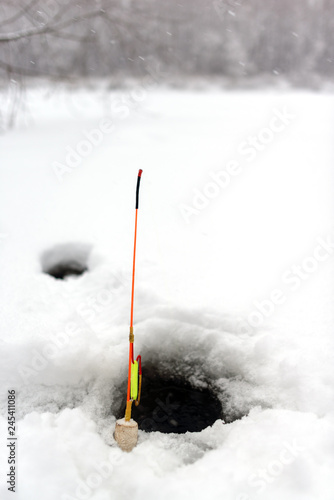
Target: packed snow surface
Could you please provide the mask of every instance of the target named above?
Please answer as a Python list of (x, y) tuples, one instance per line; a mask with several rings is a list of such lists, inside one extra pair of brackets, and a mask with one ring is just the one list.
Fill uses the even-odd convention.
[[(225, 92), (221, 90), (184, 91), (135, 88), (131, 90), (106, 92), (96, 97), (95, 92), (58, 90), (51, 94), (39, 87), (28, 93), (26, 111), (14, 129), (1, 136), (1, 301), (1, 438), (0, 455), (1, 471), (7, 473), (7, 390), (16, 389), (17, 445), (17, 500), (126, 499), (333, 500), (334, 484), (333, 268), (334, 246), (332, 215), (334, 97), (304, 92)], [(209, 387), (221, 402), (230, 421), (219, 420), (200, 432), (182, 434), (139, 431), (138, 446), (129, 454), (122, 452), (112, 439), (115, 420), (123, 401), (127, 372), (128, 338), (136, 176), (139, 168), (143, 169), (138, 227), (135, 309), (135, 351), (162, 376), (177, 375), (198, 388)], [(14, 498), (2, 473), (0, 499)]]

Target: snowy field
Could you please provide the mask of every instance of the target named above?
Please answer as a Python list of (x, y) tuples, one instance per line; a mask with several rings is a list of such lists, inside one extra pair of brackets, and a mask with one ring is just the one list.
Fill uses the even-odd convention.
[[(1, 241), (1, 428), (1, 499), (36, 500), (90, 499), (95, 500), (211, 499), (234, 500), (334, 500), (334, 440), (333, 299), (334, 237), (332, 220), (334, 99), (331, 95), (302, 92), (226, 92), (216, 89), (197, 91), (134, 89), (101, 93), (35, 90), (28, 93), (26, 113), (20, 115), (17, 127), (1, 136)], [(138, 234), (135, 309), (135, 350), (161, 374), (176, 373), (197, 387), (209, 386), (222, 402), (231, 422), (224, 424), (221, 419), (201, 432), (178, 434), (139, 431), (139, 444), (129, 455), (119, 450), (112, 437), (116, 414), (122, 402), (127, 364), (135, 184), (138, 168), (143, 168)], [(17, 494), (7, 491), (7, 390), (17, 391)], [(42, 271), (69, 259), (89, 269), (80, 276), (59, 280)]]

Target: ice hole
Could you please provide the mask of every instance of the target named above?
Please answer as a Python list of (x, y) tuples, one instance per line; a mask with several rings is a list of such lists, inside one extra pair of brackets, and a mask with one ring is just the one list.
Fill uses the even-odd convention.
[[(165, 433), (173, 433), (198, 432), (211, 425), (218, 419), (224, 419), (222, 406), (218, 398), (212, 390), (208, 388), (197, 388), (192, 386), (186, 379), (164, 375), (155, 371), (153, 366), (143, 366), (142, 396), (139, 406), (132, 405), (132, 417), (137, 421), (139, 429), (149, 432), (159, 431)], [(118, 418), (124, 417), (126, 400), (124, 400), (116, 416)]]
[(91, 245), (80, 243), (68, 243), (64, 244), (59, 244), (47, 250), (42, 254), (41, 259), (42, 271), (57, 279), (64, 279), (70, 276), (77, 276), (81, 275), (88, 270), (88, 258), (92, 248)]

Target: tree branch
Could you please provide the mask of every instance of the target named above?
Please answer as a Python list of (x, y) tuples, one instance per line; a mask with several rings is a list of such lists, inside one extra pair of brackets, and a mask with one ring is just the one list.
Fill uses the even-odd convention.
[(36, 28), (32, 28), (14, 33), (4, 34), (0, 34), (0, 43), (15, 41), (25, 38), (44, 34), (53, 33), (63, 29), (71, 25), (90, 19), (104, 15), (104, 11), (100, 9), (97, 11), (92, 11), (77, 17), (75, 17), (54, 23), (49, 23), (43, 26)]
[(22, 7), (21, 8), (19, 11), (12, 16), (6, 19), (0, 23), (0, 27), (10, 24), (11, 24), (17, 20), (25, 14), (27, 14), (34, 4), (36, 4), (40, 1), (38, 0), (31, 0), (28, 4)]

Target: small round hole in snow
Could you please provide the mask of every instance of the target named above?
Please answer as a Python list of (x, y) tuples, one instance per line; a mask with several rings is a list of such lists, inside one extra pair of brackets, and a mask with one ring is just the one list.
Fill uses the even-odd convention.
[(44, 252), (41, 257), (42, 271), (57, 279), (64, 279), (70, 276), (77, 276), (81, 275), (88, 270), (87, 261), (92, 248), (90, 245), (79, 243), (67, 243), (65, 244), (59, 244)]

